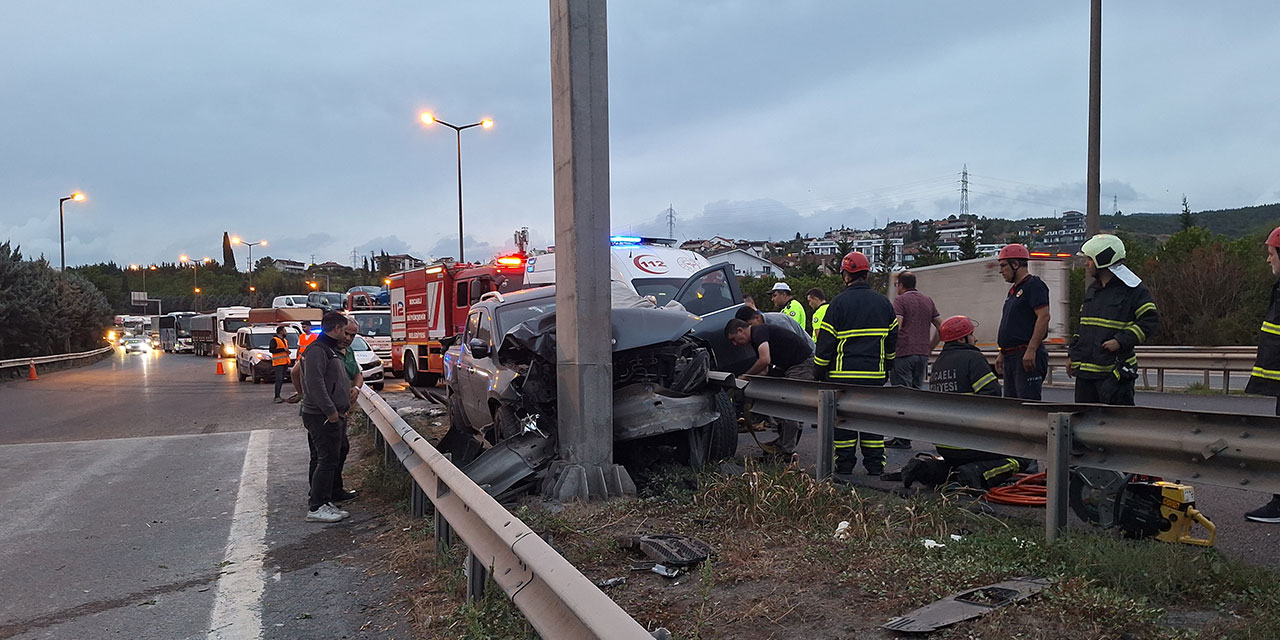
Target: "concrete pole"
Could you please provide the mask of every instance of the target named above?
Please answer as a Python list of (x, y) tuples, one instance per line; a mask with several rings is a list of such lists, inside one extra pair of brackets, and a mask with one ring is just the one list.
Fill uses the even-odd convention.
[(609, 239), (610, 231), (607, 42), (606, 0), (550, 0), (555, 230), (557, 253), (557, 353), (559, 454), (563, 464), (556, 468), (549, 494), (556, 499), (601, 498), (625, 491), (630, 482), (622, 468), (612, 464), (612, 360), (609, 282)]
[(1089, 94), (1088, 141), (1087, 197), (1086, 208), (1086, 236), (1091, 237), (1100, 232), (1100, 93), (1102, 0), (1091, 0), (1091, 11)]

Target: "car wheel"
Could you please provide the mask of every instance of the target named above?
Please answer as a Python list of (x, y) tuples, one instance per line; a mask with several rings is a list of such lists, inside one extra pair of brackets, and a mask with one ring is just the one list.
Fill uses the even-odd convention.
[(384, 388), (384, 383), (380, 382), (378, 383), (374, 383), (369, 386), (376, 392), (381, 392)]
[(239, 382), (243, 382), (249, 377), (245, 374), (240, 372), (238, 368), (237, 369), (237, 378)]
[(415, 358), (407, 357), (404, 360), (404, 378), (409, 385), (414, 386), (421, 386), (418, 380), (417, 367), (415, 363)]
[(494, 444), (515, 436), (520, 433), (521, 426), (517, 417), (514, 409), (505, 405), (500, 405), (492, 411), (494, 432), (492, 442)]
[(731, 458), (735, 455), (738, 442), (738, 435), (737, 412), (733, 403), (726, 391), (720, 390), (711, 397), (712, 409), (721, 415), (706, 428), (710, 429), (708, 452), (710, 461), (717, 461)]

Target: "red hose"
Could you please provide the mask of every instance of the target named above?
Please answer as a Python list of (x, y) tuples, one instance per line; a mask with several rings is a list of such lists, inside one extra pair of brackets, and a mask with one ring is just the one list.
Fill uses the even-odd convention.
[(1000, 504), (1020, 506), (1045, 506), (1047, 501), (1046, 474), (1042, 472), (1035, 474), (1018, 474), (1016, 482), (1010, 485), (1005, 485), (993, 488), (987, 491), (982, 498), (990, 502)]

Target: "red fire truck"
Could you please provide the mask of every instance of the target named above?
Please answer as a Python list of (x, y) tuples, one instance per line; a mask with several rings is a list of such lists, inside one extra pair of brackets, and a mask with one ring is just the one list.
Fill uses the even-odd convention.
[(482, 295), (491, 291), (506, 293), (523, 289), (526, 261), (522, 254), (501, 256), (489, 264), (442, 262), (391, 275), (389, 285), (391, 308), (392, 370), (415, 386), (435, 386), (443, 374), (443, 356), (453, 337), (462, 333), (470, 306), (479, 301)]

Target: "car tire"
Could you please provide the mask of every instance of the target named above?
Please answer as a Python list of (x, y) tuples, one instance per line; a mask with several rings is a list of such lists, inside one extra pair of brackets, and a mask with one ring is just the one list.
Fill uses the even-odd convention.
[(384, 388), (384, 383), (380, 382), (368, 385), (376, 392), (381, 392)]
[(720, 389), (711, 398), (711, 408), (720, 414), (716, 420), (704, 428), (709, 430), (708, 455), (709, 463), (731, 458), (735, 455), (738, 442), (738, 434), (737, 413), (733, 403), (726, 391)]
[(521, 426), (514, 409), (508, 406), (499, 404), (492, 412), (493, 424), (493, 430), (491, 443), (496, 444), (502, 441), (520, 434)]
[(408, 357), (404, 357), (404, 378), (409, 385), (414, 386), (420, 386), (418, 379), (417, 367), (415, 363), (416, 358)]
[(237, 380), (240, 382), (244, 382), (249, 377), (245, 374), (240, 372), (238, 368), (237, 369)]

